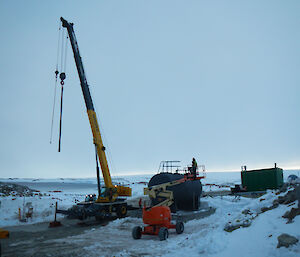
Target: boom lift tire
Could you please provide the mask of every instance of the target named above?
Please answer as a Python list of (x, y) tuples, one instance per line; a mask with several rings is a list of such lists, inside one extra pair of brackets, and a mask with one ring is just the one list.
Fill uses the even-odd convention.
[(132, 231), (132, 235), (134, 239), (140, 239), (142, 234), (142, 228), (139, 226), (135, 226), (137, 227), (134, 227)]
[(118, 218), (122, 218), (126, 216), (127, 212), (127, 206), (125, 205), (121, 205), (117, 207), (116, 213)]
[(183, 222), (177, 222), (176, 225), (176, 233), (178, 234), (182, 234), (184, 230), (184, 226)]
[(159, 231), (159, 234), (158, 234), (160, 241), (166, 240), (168, 237), (169, 233), (167, 228), (165, 227), (161, 227)]

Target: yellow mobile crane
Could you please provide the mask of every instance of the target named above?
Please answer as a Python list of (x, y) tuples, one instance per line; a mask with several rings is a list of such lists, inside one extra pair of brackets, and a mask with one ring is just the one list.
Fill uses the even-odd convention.
[[(113, 185), (109, 170), (105, 152), (105, 148), (103, 144), (97, 118), (86, 77), (75, 34), (73, 27), (73, 23), (70, 23), (61, 17), (62, 27), (67, 29), (68, 34), (72, 48), (83, 94), (89, 120), (89, 121), (93, 136), (93, 141), (95, 145), (96, 152), (97, 172), (98, 192), (98, 196), (95, 200), (93, 197), (87, 197), (85, 202), (81, 202), (67, 211), (57, 210), (58, 213), (66, 214), (70, 217), (82, 219), (90, 216), (94, 216), (97, 218), (101, 218), (115, 211), (119, 217), (125, 216), (127, 212), (127, 204), (124, 198), (120, 198), (119, 196), (131, 196), (131, 189), (132, 188), (120, 185)], [(99, 160), (104, 181), (105, 187), (100, 188), (99, 169), (97, 155)]]

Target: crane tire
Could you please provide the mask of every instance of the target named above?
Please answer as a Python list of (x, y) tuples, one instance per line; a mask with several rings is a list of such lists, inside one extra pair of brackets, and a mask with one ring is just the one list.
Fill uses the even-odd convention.
[(118, 218), (122, 218), (126, 216), (127, 212), (127, 205), (121, 205), (119, 206), (118, 206), (116, 211), (117, 215)]

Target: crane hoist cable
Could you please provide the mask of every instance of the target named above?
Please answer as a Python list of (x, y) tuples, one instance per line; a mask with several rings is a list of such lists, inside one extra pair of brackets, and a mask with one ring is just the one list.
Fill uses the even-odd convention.
[[(62, 130), (62, 119), (63, 103), (63, 94), (64, 86), (63, 88), (64, 82), (65, 81), (61, 80), (61, 95), (60, 110), (60, 115), (59, 130), (59, 136), (58, 151), (59, 153), (61, 150), (61, 136), (62, 132), (61, 134)], [(65, 73), (61, 73), (60, 75), (61, 75)], [(62, 75), (61, 77), (63, 77)]]
[[(65, 84), (64, 80), (66, 79), (66, 75), (65, 70), (66, 72), (67, 56), (67, 48), (68, 34), (66, 34), (65, 30), (62, 29), (62, 25), (60, 23), (58, 36), (57, 55), (56, 65), (55, 76), (55, 86), (54, 91), (53, 108), (52, 112), (51, 129), (50, 140), (50, 144), (52, 143), (53, 127), (55, 110), (56, 98), (56, 90), (58, 78), (58, 74), (59, 75), (61, 88), (60, 111), (59, 131), (59, 135), (58, 152), (62, 151), (61, 150), (62, 126), (62, 118), (63, 104), (63, 100), (64, 84)], [(59, 65), (59, 61), (60, 63), (60, 68)]]
[[(60, 109), (60, 113), (59, 132), (59, 137), (58, 152), (62, 151), (61, 150), (61, 146), (62, 128), (62, 121), (63, 103), (63, 99), (64, 85), (64, 81), (66, 77), (65, 70), (66, 72), (66, 68), (67, 50), (67, 45), (68, 35), (66, 36), (65, 41), (65, 46), (64, 45), (64, 39), (65, 31), (63, 32), (62, 47), (61, 66), (62, 73), (61, 71), (60, 76), (61, 82), (60, 80), (61, 88), (61, 98)], [(65, 50), (64, 51), (64, 46), (65, 48)], [(63, 61), (64, 59), (64, 63)]]
[(95, 143), (95, 149), (96, 165), (97, 181), (98, 191), (98, 195), (102, 194), (101, 193), (100, 182), (100, 172), (98, 158), (97, 150), (97, 146)]
[(58, 68), (58, 64), (60, 49), (59, 45), (60, 47), (61, 32), (62, 28), (61, 24), (60, 24), (58, 32), (58, 37), (57, 54), (56, 62), (55, 77), (54, 94), (53, 104), (52, 113), (51, 125), (50, 140), (50, 144), (52, 143), (53, 129), (54, 118), (55, 112), (56, 96), (56, 92), (58, 76), (59, 73)]
[(51, 125), (50, 140), (50, 145), (52, 142), (53, 129), (54, 117), (55, 110), (56, 96), (56, 91), (57, 83), (58, 73), (59, 73), (57, 69), (55, 72), (55, 81), (54, 94), (53, 105), (52, 114)]

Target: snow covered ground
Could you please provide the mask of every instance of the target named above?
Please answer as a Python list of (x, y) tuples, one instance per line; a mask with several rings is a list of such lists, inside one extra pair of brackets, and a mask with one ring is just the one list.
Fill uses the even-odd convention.
[[(281, 217), (286, 210), (285, 206), (281, 206), (274, 210), (262, 214), (256, 218), (251, 226), (247, 228), (241, 228), (229, 233), (224, 231), (224, 225), (229, 221), (233, 221), (241, 217), (241, 210), (247, 208), (256, 209), (262, 205), (259, 199), (254, 200), (248, 199), (242, 199), (238, 201), (232, 201), (231, 197), (218, 198), (210, 199), (210, 203), (217, 208), (215, 214), (203, 219), (190, 221), (185, 224), (185, 230), (183, 234), (177, 235), (174, 231), (170, 233), (168, 241), (159, 241), (157, 237), (153, 236), (143, 236), (142, 239), (133, 241), (130, 236), (130, 232), (134, 225), (142, 225), (141, 219), (127, 218), (120, 220), (116, 220), (100, 230), (89, 231), (84, 234), (71, 237), (63, 241), (67, 244), (80, 244), (84, 239), (85, 245), (84, 249), (89, 256), (100, 256), (96, 253), (103, 253), (103, 255), (120, 256), (203, 256), (225, 257), (246, 256), (260, 257), (269, 256), (292, 257), (299, 256), (300, 252), (300, 246), (298, 244), (289, 248), (283, 248), (277, 249), (277, 237), (282, 233), (287, 233), (295, 236), (300, 237), (299, 227), (300, 223), (300, 216), (296, 217), (294, 223), (290, 224), (286, 224), (286, 220)], [(104, 245), (98, 240), (104, 234), (110, 244)], [(268, 203), (273, 197), (271, 191), (268, 195)], [(118, 239), (114, 236), (118, 234)]]
[[(167, 241), (159, 241), (157, 237), (151, 236), (145, 236), (140, 240), (132, 240), (131, 231), (134, 226), (142, 224), (142, 220), (130, 217), (113, 221), (104, 227), (88, 229), (85, 233), (53, 241), (54, 244), (70, 245), (70, 249), (74, 249), (76, 245), (85, 253), (81, 256), (193, 256), (214, 256), (218, 257), (237, 256), (280, 256), (289, 257), (300, 256), (300, 243), (288, 248), (281, 247), (277, 249), (277, 237), (284, 232), (296, 237), (300, 240), (300, 216), (296, 216), (293, 223), (286, 224), (287, 220), (281, 217), (285, 212), (298, 204), (297, 202), (290, 206), (282, 205), (272, 210), (260, 214), (256, 217), (262, 207), (269, 207), (278, 196), (271, 190), (265, 195), (256, 199), (242, 197), (236, 200), (233, 196), (213, 197), (207, 197), (203, 199), (211, 206), (216, 208), (216, 212), (211, 216), (198, 220), (193, 220), (185, 223), (185, 231), (181, 235), (171, 232)], [(53, 220), (55, 202), (58, 201), (59, 208), (64, 209), (83, 199), (86, 193), (96, 192), (96, 179), (66, 179), (46, 180), (24, 179), (0, 179), (0, 181), (29, 185), (40, 192), (33, 196), (24, 198), (14, 196), (0, 197), (1, 204), (0, 209), (0, 227), (25, 224), (18, 221), (18, 208), (22, 208), (27, 202), (31, 202), (33, 207), (33, 218), (29, 219), (28, 223), (34, 223)], [(219, 172), (217, 173), (208, 173), (206, 178), (201, 182), (208, 185), (203, 187), (203, 191), (215, 190), (240, 183), (240, 172)], [(126, 176), (113, 178), (114, 182), (130, 185), (133, 190), (133, 197), (137, 198), (143, 195), (144, 183), (149, 181), (152, 175), (144, 176)], [(243, 227), (230, 232), (223, 231), (226, 224), (233, 224), (245, 222), (253, 217), (252, 224), (248, 227)], [(291, 174), (298, 175), (299, 171), (288, 171), (283, 173), (285, 179)], [(98, 239), (105, 237), (105, 243)], [(248, 211), (243, 214), (244, 209)]]
[[(55, 202), (58, 202), (59, 209), (67, 209), (79, 201), (83, 200), (86, 194), (97, 193), (96, 178), (90, 178), (77, 179), (69, 178), (47, 179), (21, 179), (17, 178), (3, 179), (0, 178), (0, 182), (18, 183), (39, 191), (33, 197), (20, 197), (16, 196), (0, 197), (0, 227), (25, 224), (18, 220), (18, 209), (21, 208), (22, 212), (27, 202), (32, 203), (33, 209), (33, 218), (28, 220), (28, 223), (34, 223), (52, 220), (54, 214)], [(204, 191), (212, 191), (223, 190), (235, 184), (240, 184), (240, 172), (206, 172), (206, 178), (202, 180), (203, 188)], [(137, 198), (142, 196), (145, 185), (153, 175), (142, 175), (138, 176), (133, 176), (113, 177), (113, 182), (132, 186), (132, 198)], [(284, 174), (285, 181), (290, 174), (294, 174), (298, 175), (299, 171), (285, 171)]]
[[(0, 227), (16, 225), (32, 224), (34, 223), (53, 220), (55, 207), (55, 203), (58, 202), (59, 209), (67, 209), (76, 203), (84, 200), (86, 194), (91, 194), (97, 192), (96, 178), (74, 179), (0, 179), (1, 182), (15, 183), (26, 186), (38, 191), (32, 196), (28, 197), (21, 197), (13, 194), (6, 197), (0, 195)], [(119, 183), (125, 185), (130, 185), (132, 188), (132, 198), (136, 198), (143, 195), (143, 189), (152, 176), (153, 175), (134, 176), (113, 177), (113, 183)], [(19, 207), (22, 213), (24, 209), (26, 212), (26, 205), (31, 204), (33, 208), (33, 214), (32, 219), (28, 219), (26, 223), (19, 221)]]

